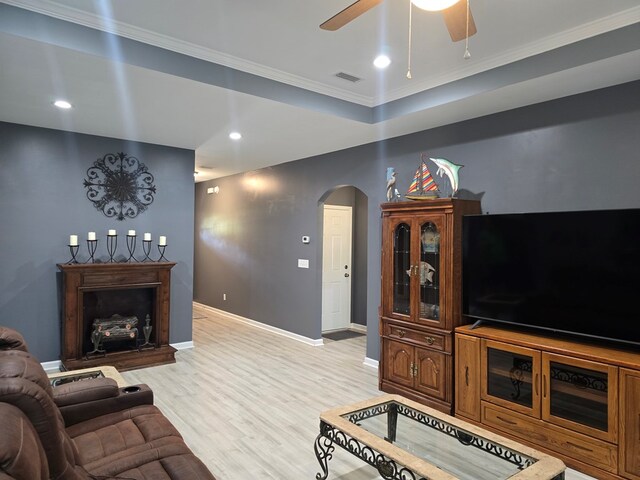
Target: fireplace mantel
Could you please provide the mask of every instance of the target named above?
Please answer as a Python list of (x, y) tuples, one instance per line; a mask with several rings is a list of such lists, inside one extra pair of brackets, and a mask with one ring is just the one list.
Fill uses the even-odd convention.
[[(121, 370), (175, 362), (175, 349), (169, 345), (170, 305), (170, 277), (174, 262), (143, 262), (133, 263), (57, 264), (62, 273), (63, 305), (62, 321), (61, 356), (63, 368), (68, 370), (105, 365), (112, 365)], [(103, 292), (112, 299), (122, 297), (125, 301), (128, 294), (135, 292), (147, 292), (151, 321), (153, 328), (150, 341), (155, 346), (151, 348), (127, 348), (116, 351), (108, 351), (104, 354), (87, 354), (87, 345), (91, 338), (91, 326), (92, 318), (86, 318), (94, 313), (87, 305), (88, 301)], [(140, 332), (146, 318), (139, 318), (138, 328)], [(126, 314), (130, 312), (110, 312)]]

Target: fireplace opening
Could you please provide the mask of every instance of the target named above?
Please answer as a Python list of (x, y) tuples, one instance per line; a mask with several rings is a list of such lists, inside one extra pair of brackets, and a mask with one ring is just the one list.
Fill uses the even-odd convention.
[[(151, 347), (158, 344), (157, 339), (158, 330), (155, 325), (156, 311), (155, 311), (157, 288), (125, 288), (119, 289), (84, 290), (82, 297), (83, 313), (82, 356), (94, 356), (112, 352), (137, 350), (142, 347)], [(147, 316), (149, 321), (147, 326)]]

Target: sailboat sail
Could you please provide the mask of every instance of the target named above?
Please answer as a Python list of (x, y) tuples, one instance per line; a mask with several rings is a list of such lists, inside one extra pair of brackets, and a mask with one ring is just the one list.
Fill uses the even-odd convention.
[(422, 160), (421, 164), (417, 170), (405, 196), (410, 199), (418, 199), (433, 198), (437, 197), (438, 188), (424, 160)]
[(422, 189), (424, 192), (431, 191), (437, 191), (438, 189), (437, 185), (434, 180), (427, 168), (426, 164), (422, 161)]
[(420, 168), (418, 168), (410, 185), (407, 193), (411, 193), (418, 192), (418, 191), (420, 187), (420, 177), (421, 175)]

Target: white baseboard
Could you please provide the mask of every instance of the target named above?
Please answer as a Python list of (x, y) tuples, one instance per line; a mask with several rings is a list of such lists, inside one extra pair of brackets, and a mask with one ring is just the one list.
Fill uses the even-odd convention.
[(355, 323), (351, 323), (349, 329), (355, 331), (363, 333), (366, 333), (367, 331), (367, 327), (364, 325), (359, 324)]
[(322, 338), (318, 339), (313, 339), (297, 334), (250, 319), (228, 312), (212, 307), (197, 302), (193, 302), (196, 306), (212, 312), (231, 320), (242, 322), (255, 327), (260, 328), (285, 337), (313, 346), (321, 346), (324, 344)]
[(45, 372), (60, 372), (60, 368), (62, 364), (60, 360), (55, 361), (41, 362), (41, 364)]
[(379, 365), (379, 361), (377, 360), (372, 359), (368, 357), (365, 357), (363, 364), (365, 365), (373, 368), (378, 369)]
[(181, 342), (169, 344), (173, 347), (177, 349), (175, 350), (182, 350), (194, 348), (194, 342), (192, 341), (184, 341), (186, 342)]

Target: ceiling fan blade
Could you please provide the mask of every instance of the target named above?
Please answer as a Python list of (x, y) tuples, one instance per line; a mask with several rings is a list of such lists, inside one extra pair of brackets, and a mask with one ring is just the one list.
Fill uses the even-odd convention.
[(334, 31), (342, 27), (364, 13), (382, 2), (384, 0), (357, 0), (357, 1), (344, 9), (320, 25), (320, 28), (325, 30)]
[[(449, 8), (442, 11), (445, 22), (453, 43), (467, 38), (467, 1), (463, 0), (458, 2)], [(478, 32), (471, 12), (469, 9), (469, 37)]]

